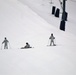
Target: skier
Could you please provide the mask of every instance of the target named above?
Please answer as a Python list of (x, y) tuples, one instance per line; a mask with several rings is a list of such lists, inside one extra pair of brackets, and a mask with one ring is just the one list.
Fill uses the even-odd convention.
[(57, 46), (54, 44), (54, 39), (56, 38), (52, 35), (54, 34), (52, 33), (49, 39), (51, 40), (50, 43), (50, 47), (53, 43), (53, 46)]
[(4, 42), (4, 49), (8, 49), (8, 42), (9, 42), (5, 36), (3, 43), (2, 41), (2, 45)]
[(23, 48), (31, 48), (29, 43), (27, 42), (26, 41), (26, 46)]
[(20, 49), (31, 48), (32, 48), (28, 42), (26, 42), (26, 45)]

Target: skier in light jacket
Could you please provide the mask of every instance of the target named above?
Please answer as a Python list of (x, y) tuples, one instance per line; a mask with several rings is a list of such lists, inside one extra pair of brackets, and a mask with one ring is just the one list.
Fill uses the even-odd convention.
[(9, 42), (5, 36), (3, 43), (2, 41), (2, 45), (4, 42), (4, 49), (8, 49), (8, 42)]
[(53, 35), (53, 33), (52, 33), (49, 39), (51, 40), (50, 43), (50, 47), (53, 43), (53, 46), (55, 46), (54, 41), (55, 37)]

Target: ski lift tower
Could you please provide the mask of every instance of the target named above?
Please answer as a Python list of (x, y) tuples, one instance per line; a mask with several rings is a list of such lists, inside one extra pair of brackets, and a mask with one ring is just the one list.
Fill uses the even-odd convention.
[(68, 0), (63, 0), (63, 4), (62, 2), (63, 6), (62, 5), (63, 9), (62, 7), (63, 10), (62, 15), (62, 19), (60, 25), (60, 30), (66, 31), (65, 30), (65, 24), (66, 14), (65, 10), (66, 6), (66, 1)]
[(66, 4), (66, 0), (63, 0), (63, 12), (62, 17), (63, 15), (62, 20), (66, 21), (65, 20), (65, 10)]

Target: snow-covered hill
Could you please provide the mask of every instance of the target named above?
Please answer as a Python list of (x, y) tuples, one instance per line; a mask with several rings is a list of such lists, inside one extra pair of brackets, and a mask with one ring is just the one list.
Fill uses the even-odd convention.
[[(15, 0), (0, 0), (0, 44), (3, 41), (5, 36), (6, 36), (10, 43), (10, 46), (8, 50), (4, 50), (3, 47), (2, 43), (2, 51), (0, 48), (0, 75), (51, 75), (49, 74), (56, 75), (76, 75), (75, 68), (76, 70), (76, 58), (75, 60), (76, 52), (76, 35), (71, 33), (67, 30), (66, 32), (60, 31), (57, 27), (53, 26), (60, 19), (58, 19), (51, 15), (52, 23), (48, 23), (46, 19), (41, 17), (43, 16), (41, 15), (37, 14), (42, 12), (41, 11), (37, 11), (38, 13), (35, 12), (26, 5), (22, 4), (22, 2)], [(53, 46), (49, 47), (46, 46), (50, 43), (49, 38), (51, 33), (54, 33), (55, 38), (56, 36), (55, 43), (58, 45), (54, 47)], [(29, 42), (32, 47), (35, 47), (31, 49), (25, 49), (23, 50), (19, 49), (20, 47), (25, 46), (26, 41), (27, 42)], [(39, 4), (40, 3), (43, 5), (41, 6), (45, 6), (43, 2), (43, 1), (45, 2), (47, 0), (41, 0), (37, 1), (31, 0), (29, 1), (31, 2), (27, 4), (31, 5), (33, 8), (33, 5), (29, 4), (35, 2)], [(49, 14), (50, 16), (50, 12), (48, 8)], [(28, 0), (24, 0), (26, 1), (28, 2)], [(45, 16), (43, 15), (47, 12), (43, 11), (46, 12), (42, 15)], [(48, 5), (47, 1), (46, 4)], [(70, 23), (69, 23), (70, 25), (72, 24)], [(74, 21), (73, 23), (75, 24)], [(36, 10), (35, 8), (34, 10)]]
[[(52, 12), (52, 6), (56, 6), (56, 8), (59, 8), (61, 13), (62, 13), (62, 9), (60, 3), (60, 1), (62, 2), (63, 0), (18, 0), (19, 1), (23, 3), (23, 4), (28, 6), (39, 15), (46, 20), (46, 21), (54, 26), (59, 29), (60, 25), (61, 17), (62, 14), (60, 14), (60, 18), (57, 18), (51, 14)], [(76, 8), (76, 0), (67, 0), (66, 3), (66, 12), (68, 12), (68, 21), (66, 23), (66, 32), (69, 32), (76, 35), (76, 24), (75, 26), (76, 22), (76, 18), (75, 20), (76, 16), (75, 14), (76, 14), (75, 6)], [(51, 3), (52, 1), (52, 5)], [(56, 22), (53, 22), (54, 21)]]

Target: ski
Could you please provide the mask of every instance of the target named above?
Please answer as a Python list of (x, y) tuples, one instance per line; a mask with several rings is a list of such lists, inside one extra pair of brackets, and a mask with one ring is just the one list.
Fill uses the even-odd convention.
[(46, 45), (49, 46), (58, 46), (55, 44), (53, 45)]

